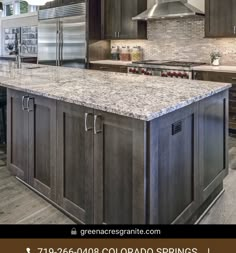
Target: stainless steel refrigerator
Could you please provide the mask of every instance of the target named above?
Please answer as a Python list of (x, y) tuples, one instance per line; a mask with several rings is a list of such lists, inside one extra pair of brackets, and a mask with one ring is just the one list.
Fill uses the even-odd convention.
[(52, 8), (44, 10), (39, 10), (38, 42), (38, 63), (43, 64), (58, 66), (77, 67), (81, 68), (85, 68), (87, 60), (86, 26), (86, 6), (85, 2), (81, 1), (81, 3), (60, 7)]

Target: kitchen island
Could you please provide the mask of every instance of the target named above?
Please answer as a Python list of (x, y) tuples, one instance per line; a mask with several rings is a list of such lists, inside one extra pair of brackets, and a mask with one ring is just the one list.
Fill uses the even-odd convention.
[(228, 119), (228, 91), (230, 84), (141, 76), (47, 66), (24, 64), (22, 69), (15, 69), (11, 63), (0, 63), (1, 86), (7, 87), (8, 133), (8, 169), (25, 183), (76, 219), (79, 223), (94, 224), (165, 224), (194, 223), (212, 202), (223, 191), (223, 180), (228, 171), (227, 129)]

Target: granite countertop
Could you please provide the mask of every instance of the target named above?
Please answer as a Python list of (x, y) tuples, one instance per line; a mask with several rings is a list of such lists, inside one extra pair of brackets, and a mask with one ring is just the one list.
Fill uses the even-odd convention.
[(49, 66), (28, 64), (22, 64), (22, 69), (15, 69), (15, 63), (8, 61), (0, 61), (0, 85), (9, 88), (34, 94), (80, 105), (141, 120), (149, 121), (203, 99), (231, 87), (231, 84), (178, 79), (174, 79), (137, 75), (88, 70)]
[(217, 66), (207, 65), (203, 65), (201, 66), (197, 66), (192, 68), (193, 70), (198, 71), (202, 71), (217, 72), (234, 73), (236, 73), (236, 66), (229, 66), (223, 65)]
[(129, 61), (125, 61), (113, 60), (100, 60), (98, 61), (90, 61), (90, 63), (95, 64), (100, 64), (115, 65), (125, 65), (123, 66), (129, 65), (133, 62)]

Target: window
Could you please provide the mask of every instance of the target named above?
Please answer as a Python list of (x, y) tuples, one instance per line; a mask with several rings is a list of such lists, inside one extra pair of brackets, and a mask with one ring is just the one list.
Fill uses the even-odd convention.
[(13, 15), (13, 4), (6, 4), (5, 6), (6, 16), (10, 16)]
[(28, 13), (28, 3), (25, 1), (21, 1), (20, 4), (20, 12), (21, 14), (26, 13)]
[(7, 16), (16, 15), (25, 14), (31, 12), (36, 12), (38, 10), (37, 6), (29, 5), (27, 1), (21, 0), (5, 0), (6, 2), (7, 3), (3, 4), (4, 11), (2, 16)]

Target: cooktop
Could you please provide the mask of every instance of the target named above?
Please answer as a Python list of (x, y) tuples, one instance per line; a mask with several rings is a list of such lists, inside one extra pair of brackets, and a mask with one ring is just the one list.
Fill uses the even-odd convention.
[(194, 62), (178, 61), (166, 61), (150, 60), (145, 60), (143, 61), (133, 62), (133, 64), (139, 64), (156, 65), (172, 66), (183, 67), (192, 67), (201, 65), (205, 65), (207, 63), (198, 62)]

